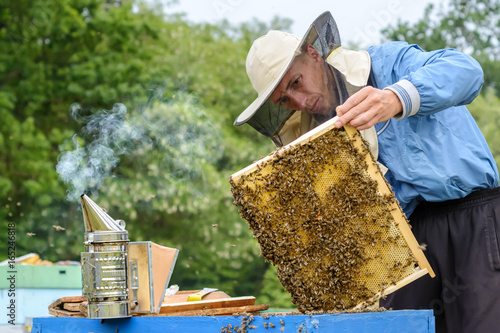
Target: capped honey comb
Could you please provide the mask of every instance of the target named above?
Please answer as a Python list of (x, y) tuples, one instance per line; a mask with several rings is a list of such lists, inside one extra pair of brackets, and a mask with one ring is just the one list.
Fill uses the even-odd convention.
[(434, 274), (412, 233), (407, 220), (360, 134), (353, 128), (335, 129), (331, 120), (288, 145), (275, 151), (261, 160), (231, 176), (230, 180), (235, 205), (240, 207), (240, 214), (248, 223), (261, 248), (262, 256), (276, 266), (278, 278), (301, 312), (326, 311), (341, 311), (365, 307), (378, 298), (395, 290), (428, 273)]

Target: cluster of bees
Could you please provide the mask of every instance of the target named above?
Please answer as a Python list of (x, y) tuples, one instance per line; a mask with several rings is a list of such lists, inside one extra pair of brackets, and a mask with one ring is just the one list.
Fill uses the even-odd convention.
[(254, 320), (253, 315), (245, 316), (245, 315), (241, 317), (241, 325), (237, 325), (233, 326), (232, 324), (228, 324), (228, 325), (221, 328), (221, 333), (247, 333), (249, 329), (255, 329), (255, 326), (251, 324), (253, 320)]
[(230, 179), (235, 206), (240, 207), (240, 216), (246, 220), (260, 246), (262, 256), (276, 266), (278, 278), (283, 286), (290, 294), (299, 311), (305, 313), (320, 312), (332, 312), (348, 310), (370, 299), (414, 272), (416, 261), (395, 222), (394, 213), (402, 214), (393, 193), (382, 195), (377, 184), (367, 171), (370, 163), (376, 167), (366, 142), (359, 146), (355, 145), (344, 130), (331, 130), (308, 142), (290, 147), (280, 148), (252, 170), (239, 177)]
[[(229, 324), (221, 328), (221, 333), (247, 333), (249, 329), (255, 329), (257, 326), (250, 324), (254, 321), (254, 316), (250, 314), (244, 313), (237, 313), (233, 316), (241, 316), (241, 325), (235, 325)], [(276, 328), (276, 325), (271, 322), (263, 321), (263, 325), (265, 329), (272, 328)], [(285, 332), (285, 323), (283, 319), (279, 319), (281, 326), (280, 332)], [(265, 320), (269, 319), (269, 315), (264, 313), (262, 316)]]

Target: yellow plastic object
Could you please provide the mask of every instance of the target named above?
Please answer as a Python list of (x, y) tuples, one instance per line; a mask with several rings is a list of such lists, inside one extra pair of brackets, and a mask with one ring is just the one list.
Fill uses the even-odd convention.
[(211, 288), (204, 288), (204, 289), (194, 294), (189, 295), (187, 299), (188, 302), (193, 301), (201, 301), (204, 296), (210, 293), (218, 290), (219, 289)]
[(37, 263), (40, 259), (39, 255), (37, 254), (33, 254), (33, 253), (23, 257), (17, 259), (21, 260), (19, 262), (20, 264), (33, 265)]
[(411, 231), (408, 221), (360, 135), (355, 129), (347, 127), (342, 130), (335, 129), (333, 122), (328, 122), (232, 176), (231, 182), (235, 205), (240, 206), (240, 214), (248, 223), (261, 247), (262, 256), (276, 266), (278, 278), (301, 311), (327, 311), (351, 309), (389, 293), (428, 273), (435, 276)]

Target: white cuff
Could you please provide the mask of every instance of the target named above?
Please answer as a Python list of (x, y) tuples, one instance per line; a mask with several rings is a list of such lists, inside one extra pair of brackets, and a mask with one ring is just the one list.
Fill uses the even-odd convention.
[(384, 89), (390, 90), (396, 94), (400, 100), (403, 108), (403, 112), (394, 117), (397, 120), (403, 119), (403, 118), (415, 115), (418, 111), (420, 107), (420, 96), (416, 88), (410, 81), (403, 79), (392, 85), (385, 88)]

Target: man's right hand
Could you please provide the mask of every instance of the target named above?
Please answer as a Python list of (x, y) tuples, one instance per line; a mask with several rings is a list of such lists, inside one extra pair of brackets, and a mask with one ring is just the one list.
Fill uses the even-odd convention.
[(402, 112), (403, 108), (401, 102), (396, 94), (389, 90), (383, 90), (368, 86), (362, 89), (347, 99), (345, 103), (337, 107), (336, 111), (339, 118), (335, 124), (338, 129), (345, 125), (353, 127), (359, 130), (364, 130), (369, 128), (380, 122), (386, 121)]

